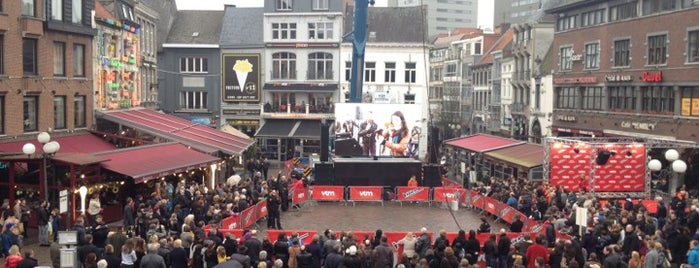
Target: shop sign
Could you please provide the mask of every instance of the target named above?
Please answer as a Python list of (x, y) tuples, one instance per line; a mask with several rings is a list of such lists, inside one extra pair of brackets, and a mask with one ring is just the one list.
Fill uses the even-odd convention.
[(571, 57), (571, 61), (581, 61), (583, 56), (582, 54), (572, 54)]
[(257, 120), (238, 120), (232, 119), (234, 120), (226, 120), (228, 124), (233, 125), (240, 125), (255, 126), (259, 124), (259, 121)]
[(658, 73), (653, 73), (645, 71), (643, 72), (642, 73), (642, 81), (645, 82), (661, 82), (662, 80), (662, 72), (660, 71), (656, 72)]
[(606, 74), (605, 79), (607, 82), (629, 82), (633, 80), (632, 76), (630, 75), (607, 75)]
[(571, 77), (555, 78), (554, 81), (555, 84), (587, 84), (596, 83), (598, 82), (597, 77), (591, 76), (589, 77)]
[(656, 125), (656, 123), (639, 122), (627, 121), (622, 121), (620, 125), (622, 128), (626, 128), (640, 130), (644, 130), (651, 131), (655, 129)]
[(566, 122), (576, 122), (576, 117), (571, 115), (556, 115), (556, 120)]

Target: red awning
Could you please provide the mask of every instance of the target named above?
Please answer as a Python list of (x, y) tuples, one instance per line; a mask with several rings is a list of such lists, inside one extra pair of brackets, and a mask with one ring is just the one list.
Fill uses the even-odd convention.
[(204, 167), (221, 160), (218, 158), (192, 150), (178, 143), (166, 143), (135, 147), (108, 152), (98, 153), (94, 155), (111, 160), (101, 163), (102, 167), (120, 174), (126, 175), (132, 177), (136, 183), (144, 182), (150, 179), (185, 171), (191, 169)]
[(538, 144), (530, 144), (526, 143), (524, 144), (516, 145), (501, 149), (495, 150), (485, 153), (486, 158), (490, 158), (507, 162), (527, 169), (543, 165), (544, 161), (544, 154), (543, 147)]
[(485, 134), (475, 134), (477, 135), (468, 136), (460, 138), (452, 139), (445, 142), (446, 145), (451, 145), (463, 149), (471, 151), (480, 153), (490, 151), (524, 143), (520, 141)]
[[(52, 133), (51, 140), (59, 142), (60, 148), (56, 155), (59, 155), (66, 153), (92, 153), (112, 150), (116, 148), (116, 146), (106, 141), (101, 138), (90, 133), (75, 134), (67, 136), (58, 136), (62, 133)], [(38, 142), (35, 137), (29, 140), (17, 141), (4, 143), (0, 143), (0, 152), (15, 153), (22, 153), (22, 149), (23, 145), (30, 142), (34, 144), (36, 148), (36, 153), (42, 153), (43, 145)]]
[(246, 139), (218, 130), (177, 117), (148, 109), (140, 108), (135, 109), (98, 112), (103, 119), (113, 122), (141, 131), (189, 146), (199, 151), (206, 153), (214, 153), (219, 151), (231, 155), (239, 155), (255, 142), (254, 140)]

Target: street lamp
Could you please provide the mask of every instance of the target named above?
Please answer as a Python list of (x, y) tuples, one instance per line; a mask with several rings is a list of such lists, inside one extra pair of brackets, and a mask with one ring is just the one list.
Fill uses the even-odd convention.
[[(42, 144), (42, 159), (43, 161), (42, 166), (43, 172), (44, 196), (44, 200), (48, 201), (49, 197), (48, 179), (47, 166), (47, 159), (53, 156), (60, 148), (60, 144), (55, 141), (50, 141), (51, 138), (49, 133), (45, 132), (40, 132), (37, 137), (37, 141)], [(31, 143), (25, 143), (22, 149), (23, 153), (31, 157), (36, 151), (36, 147)]]
[[(667, 167), (667, 170), (675, 173), (680, 174), (685, 173), (687, 169), (687, 165), (685, 161), (679, 159), (680, 156), (678, 151), (674, 149), (670, 149), (665, 152), (664, 156), (666, 160), (670, 163)], [(663, 169), (661, 160), (656, 159), (652, 159), (648, 162), (647, 166), (650, 171), (655, 172), (661, 171)], [(669, 192), (674, 188), (670, 184)]]

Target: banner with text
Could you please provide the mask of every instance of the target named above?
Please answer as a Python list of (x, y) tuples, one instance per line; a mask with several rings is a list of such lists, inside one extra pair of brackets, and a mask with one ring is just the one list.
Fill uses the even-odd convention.
[(349, 186), (349, 201), (382, 201), (382, 191), (383, 187), (379, 186)]
[(311, 195), (312, 200), (319, 201), (344, 201), (344, 186), (325, 186), (317, 185), (312, 187)]
[(438, 202), (449, 202), (463, 199), (461, 198), (466, 196), (466, 190), (462, 188), (452, 187), (434, 187), (433, 190), (433, 201)]
[(396, 186), (397, 201), (420, 201), (424, 202), (429, 201), (429, 187), (415, 187), (399, 186), (397, 188)]

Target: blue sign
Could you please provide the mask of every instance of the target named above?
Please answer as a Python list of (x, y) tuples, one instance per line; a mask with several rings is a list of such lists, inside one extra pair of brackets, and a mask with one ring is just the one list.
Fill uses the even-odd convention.
[(206, 117), (195, 117), (190, 119), (191, 122), (200, 124), (205, 125), (210, 125), (211, 123), (211, 122), (210, 118)]

